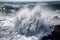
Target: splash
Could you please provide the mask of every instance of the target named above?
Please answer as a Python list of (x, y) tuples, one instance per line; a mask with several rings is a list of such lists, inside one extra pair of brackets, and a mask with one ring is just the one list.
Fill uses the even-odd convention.
[[(53, 29), (50, 28), (50, 25), (45, 24), (45, 22), (44, 22), (41, 10), (44, 9), (40, 6), (38, 5), (36, 6), (31, 10), (27, 8), (27, 7), (23, 9), (17, 13), (17, 16), (19, 20), (19, 23), (16, 23), (20, 25), (15, 28), (17, 30), (15, 31), (22, 35), (25, 35), (27, 37), (35, 36), (36, 37), (41, 40), (43, 40), (41, 39), (45, 36), (48, 36), (50, 33), (51, 35), (51, 33)], [(43, 10), (43, 12), (44, 12), (44, 11)]]
[[(56, 14), (56, 12), (51, 10), (49, 7), (46, 6), (46, 4), (45, 5), (35, 4), (35, 5), (30, 5), (30, 4), (29, 5), (19, 5), (20, 6), (18, 11), (14, 10), (14, 13), (9, 13), (5, 15), (5, 14), (3, 15), (3, 17), (1, 16), (0, 21), (2, 22), (0, 24), (1, 26), (0, 29), (2, 29), (0, 30), (1, 32), (0, 32), (0, 37), (1, 37), (0, 40), (42, 40), (43, 37), (45, 36), (51, 35), (51, 32), (54, 30), (53, 27), (51, 27), (52, 25), (57, 25), (57, 24), (60, 24), (60, 18), (59, 18), (59, 14)], [(6, 9), (4, 9), (4, 13)], [(8, 14), (10, 14), (8, 15)], [(56, 21), (56, 20), (58, 20)], [(5, 23), (3, 24), (3, 23)], [(14, 15), (13, 15), (14, 14)], [(6, 15), (7, 15), (7, 16)], [(12, 16), (11, 16), (12, 15)], [(3, 21), (2, 20), (3, 20)], [(3, 26), (2, 25), (3, 25)]]

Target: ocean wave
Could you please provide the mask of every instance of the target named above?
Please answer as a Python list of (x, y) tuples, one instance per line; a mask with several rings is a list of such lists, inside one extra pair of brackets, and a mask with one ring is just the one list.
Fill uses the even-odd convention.
[[(2, 13), (3, 12), (3, 15), (0, 16), (0, 40), (42, 40), (42, 39), (45, 36), (51, 35), (51, 32), (55, 29), (53, 27), (51, 27), (52, 25), (57, 25), (57, 24), (60, 24), (60, 16), (59, 16), (59, 13), (56, 13), (54, 10), (52, 10), (47, 6), (47, 4), (44, 5), (41, 5), (41, 4), (34, 4), (34, 5), (29, 4), (29, 5), (19, 5), (19, 7), (16, 7), (15, 6), (13, 7), (13, 5), (12, 6), (8, 4), (7, 7), (4, 7), (5, 9), (3, 9), (3, 10), (1, 9), (2, 10), (2, 12), (0, 11)], [(14, 9), (14, 12), (11, 12), (11, 13), (9, 11), (11, 11), (12, 9)], [(3, 8), (3, 6), (6, 6), (6, 4), (3, 5), (1, 8)], [(15, 9), (15, 8), (18, 8), (18, 10)], [(8, 10), (10, 8), (10, 10)], [(6, 14), (6, 12), (8, 13)], [(7, 15), (10, 14), (10, 15)], [(6, 9), (8, 9), (6, 10)], [(18, 6), (18, 5), (17, 5)], [(8, 8), (7, 7), (8, 7)], [(10, 7), (11, 7), (11, 8)], [(56, 21), (57, 20), (57, 21)]]

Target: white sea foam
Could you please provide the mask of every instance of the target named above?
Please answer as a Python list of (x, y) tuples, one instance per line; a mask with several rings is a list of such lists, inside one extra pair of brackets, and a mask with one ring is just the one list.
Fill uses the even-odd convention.
[[(6, 16), (3, 16), (2, 18), (0, 18), (1, 19), (1, 21), (0, 21), (0, 26), (2, 27), (0, 29), (1, 32), (0, 32), (0, 36), (1, 37), (0, 40), (42, 40), (43, 37), (45, 36), (47, 36), (52, 33), (51, 33), (54, 29), (53, 28), (50, 28), (52, 25), (57, 25), (57, 24), (60, 24), (60, 18), (59, 18), (60, 16), (59, 16), (60, 14), (56, 13), (55, 11), (53, 11), (50, 9), (49, 8), (46, 8), (46, 6), (43, 5), (39, 5), (38, 4), (31, 9), (30, 11), (30, 8), (28, 8), (26, 5), (25, 7), (18, 11), (18, 12), (17, 11), (15, 16), (9, 17), (8, 16), (6, 17)], [(3, 24), (3, 23), (5, 23)], [(3, 27), (3, 26), (5, 26)], [(12, 15), (12, 14), (11, 15)], [(3, 19), (4, 19), (4, 20)], [(3, 21), (2, 20), (3, 20)]]

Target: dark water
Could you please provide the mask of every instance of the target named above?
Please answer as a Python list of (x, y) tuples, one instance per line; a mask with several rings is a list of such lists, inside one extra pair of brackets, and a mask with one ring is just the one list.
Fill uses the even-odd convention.
[(55, 28), (51, 26), (54, 25), (60, 24), (60, 5), (59, 7), (60, 3), (58, 2), (0, 2), (0, 38), (1, 36), (0, 40), (43, 40), (41, 39), (45, 36), (51, 35), (51, 33), (54, 29)]

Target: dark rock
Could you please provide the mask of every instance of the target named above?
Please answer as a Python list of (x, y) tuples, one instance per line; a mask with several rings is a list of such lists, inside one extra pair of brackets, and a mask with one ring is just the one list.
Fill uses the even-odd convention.
[(43, 39), (41, 40), (60, 40), (60, 25), (55, 25), (54, 28), (55, 26), (53, 33), (52, 31), (52, 35), (47, 36), (43, 37)]

